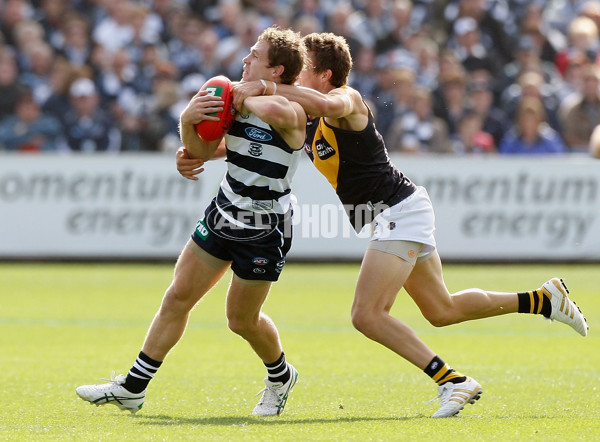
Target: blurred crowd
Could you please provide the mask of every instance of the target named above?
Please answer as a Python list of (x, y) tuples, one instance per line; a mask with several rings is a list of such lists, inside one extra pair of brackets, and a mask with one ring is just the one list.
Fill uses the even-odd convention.
[(173, 151), (180, 145), (177, 127), (180, 112), (206, 79), (221, 73), (236, 81), (241, 78), (242, 60), (262, 30), (274, 23), (304, 34), (328, 31), (346, 37), (355, 61), (349, 84), (360, 91), (372, 110), (390, 152), (470, 154), (523, 154), (589, 152), (600, 154), (600, 2), (572, 0), (82, 0), (4, 0), (0, 2), (0, 151), (130, 152), (135, 151)]

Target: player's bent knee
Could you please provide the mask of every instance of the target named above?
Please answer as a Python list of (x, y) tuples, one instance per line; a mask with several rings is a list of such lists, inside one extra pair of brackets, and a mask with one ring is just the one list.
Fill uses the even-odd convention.
[(424, 313), (424, 316), (432, 326), (437, 327), (442, 327), (450, 325), (456, 322), (452, 320), (452, 316), (446, 312), (438, 311), (432, 312)]
[(238, 335), (243, 337), (248, 335), (252, 333), (256, 328), (253, 323), (249, 322), (249, 321), (238, 318), (228, 318), (228, 328), (234, 333)]
[(355, 328), (362, 333), (367, 336), (369, 336), (373, 334), (377, 320), (376, 316), (371, 313), (366, 311), (353, 308), (351, 315), (352, 323)]

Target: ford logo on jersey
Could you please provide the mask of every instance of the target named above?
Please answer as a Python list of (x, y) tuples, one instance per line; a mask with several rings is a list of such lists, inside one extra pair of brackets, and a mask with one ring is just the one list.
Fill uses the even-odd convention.
[(258, 128), (253, 127), (245, 128), (245, 132), (248, 137), (254, 140), (263, 141), (267, 141), (272, 140), (272, 136), (268, 133)]

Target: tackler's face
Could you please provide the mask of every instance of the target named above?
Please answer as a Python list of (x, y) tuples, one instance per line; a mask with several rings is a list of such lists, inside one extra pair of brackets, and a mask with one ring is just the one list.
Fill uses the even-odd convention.
[(315, 67), (315, 54), (312, 52), (308, 52), (307, 57), (306, 63), (302, 71), (299, 76), (298, 81), (299, 85), (302, 86), (319, 90), (319, 83), (320, 75), (316, 72)]
[(243, 81), (250, 81), (270, 78), (269, 75), (269, 70), (270, 66), (268, 56), (269, 44), (264, 41), (258, 41), (251, 49), (250, 53), (242, 60), (244, 64), (242, 78)]

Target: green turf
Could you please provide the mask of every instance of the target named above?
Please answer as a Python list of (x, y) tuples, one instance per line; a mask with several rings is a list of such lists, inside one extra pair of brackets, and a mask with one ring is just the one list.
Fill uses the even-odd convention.
[(298, 368), (301, 376), (282, 416), (270, 418), (250, 417), (265, 371), (246, 343), (227, 329), (224, 314), (224, 293), (228, 282), (221, 282), (192, 313), (187, 333), (171, 354), (152, 383), (143, 410), (133, 416), (111, 405), (97, 408), (76, 398), (75, 386), (98, 381), (112, 371), (126, 372), (140, 349), (144, 334), (172, 274), (172, 265), (132, 265), (4, 264), (0, 264), (0, 439), (5, 440), (340, 440), (598, 440), (600, 436), (600, 303), (597, 281), (600, 269), (599, 265), (489, 266), (445, 266), (445, 278), (450, 291), (476, 286), (497, 290), (533, 289), (550, 276), (562, 275), (588, 319), (592, 334), (584, 339), (563, 324), (552, 324), (539, 317), (515, 314), (436, 329), (427, 323), (404, 292), (399, 296), (392, 313), (411, 325), (445, 361), (481, 381), (485, 393), (477, 405), (468, 405), (458, 418), (435, 420), (428, 418), (437, 408), (424, 403), (436, 395), (435, 385), (420, 370), (354, 331), (348, 317), (359, 265), (287, 265), (280, 282), (275, 285), (264, 309), (278, 324), (288, 359)]

